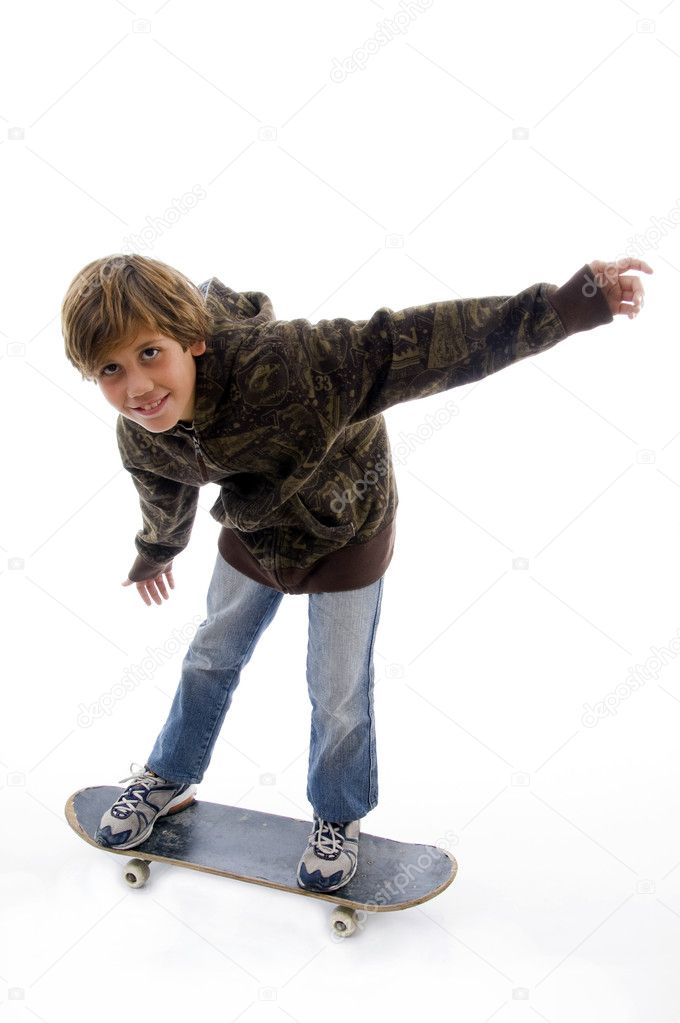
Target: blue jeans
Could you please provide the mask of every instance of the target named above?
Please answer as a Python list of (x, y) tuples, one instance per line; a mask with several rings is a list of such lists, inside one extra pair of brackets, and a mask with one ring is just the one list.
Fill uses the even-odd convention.
[[(306, 671), (308, 691), (312, 707), (307, 796), (317, 816), (334, 821), (359, 820), (378, 804), (377, 765), (373, 697), (374, 679), (373, 648), (381, 604), (384, 576), (368, 586), (353, 590), (308, 594), (308, 641)], [(230, 566), (218, 552), (207, 596), (207, 617), (199, 626), (184, 657), (179, 683), (169, 714), (146, 763), (158, 775), (173, 782), (200, 783), (242, 672), (266, 626), (270, 623), (285, 593), (251, 579)]]

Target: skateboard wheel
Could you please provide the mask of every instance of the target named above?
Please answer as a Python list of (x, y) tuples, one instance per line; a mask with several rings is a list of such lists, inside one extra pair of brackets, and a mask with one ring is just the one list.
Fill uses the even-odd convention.
[(343, 906), (338, 906), (333, 911), (331, 915), (331, 925), (333, 930), (338, 936), (347, 937), (351, 936), (356, 930), (356, 920), (355, 911), (350, 908)]
[(150, 875), (150, 869), (149, 865), (145, 860), (137, 859), (132, 859), (127, 864), (123, 872), (124, 879), (131, 888), (138, 888), (145, 885)]

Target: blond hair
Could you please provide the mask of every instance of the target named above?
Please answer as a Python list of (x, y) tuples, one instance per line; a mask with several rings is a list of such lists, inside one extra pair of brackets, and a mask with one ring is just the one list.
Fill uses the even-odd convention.
[(66, 355), (84, 379), (94, 380), (97, 368), (105, 364), (111, 353), (118, 345), (134, 338), (141, 328), (146, 327), (174, 339), (186, 350), (199, 339), (208, 340), (212, 326), (212, 319), (199, 288), (181, 273), (165, 263), (137, 254), (115, 254), (92, 261), (84, 266), (71, 282), (63, 300), (61, 311), (61, 323)]

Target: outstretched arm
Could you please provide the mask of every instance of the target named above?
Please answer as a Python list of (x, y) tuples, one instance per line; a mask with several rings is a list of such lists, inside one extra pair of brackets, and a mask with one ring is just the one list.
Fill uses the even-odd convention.
[[(625, 259), (612, 264), (599, 261), (585, 265), (560, 287), (546, 283), (534, 284), (515, 295), (434, 302), (397, 311), (380, 307), (369, 320), (353, 321), (342, 317), (313, 324), (306, 320), (274, 323), (260, 335), (263, 341), (271, 330), (273, 350), (281, 344), (290, 373), (288, 401), (294, 396), (307, 402), (312, 398), (312, 406), (336, 432), (382, 412), (394, 405), (477, 381), (524, 358), (546, 350), (571, 334), (611, 322), (615, 314), (636, 315), (642, 303), (643, 291), (640, 279), (622, 277), (624, 269), (635, 268), (652, 272), (641, 260)], [(265, 344), (256, 358), (266, 360), (273, 354)]]

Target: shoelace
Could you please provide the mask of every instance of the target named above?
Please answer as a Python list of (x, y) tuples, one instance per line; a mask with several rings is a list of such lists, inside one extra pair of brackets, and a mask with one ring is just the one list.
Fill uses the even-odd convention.
[(130, 770), (132, 773), (127, 777), (119, 780), (119, 784), (123, 784), (128, 781), (134, 782), (143, 779), (145, 780), (151, 777), (147, 772), (145, 766), (132, 762), (130, 765)]
[(318, 819), (318, 825), (314, 833), (314, 843), (322, 853), (330, 855), (335, 854), (337, 850), (342, 848), (342, 832), (343, 824), (328, 821), (324, 819)]
[(154, 781), (153, 777), (146, 774), (145, 769), (142, 765), (131, 763), (130, 768), (132, 773), (127, 777), (120, 780), (118, 784), (131, 783), (120, 796), (112, 808), (112, 812), (117, 816), (126, 816), (135, 809), (136, 805), (144, 795), (144, 788)]

